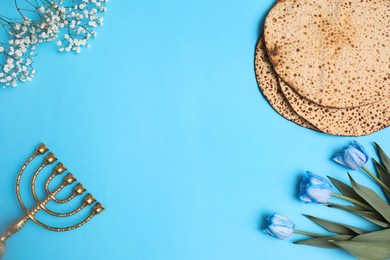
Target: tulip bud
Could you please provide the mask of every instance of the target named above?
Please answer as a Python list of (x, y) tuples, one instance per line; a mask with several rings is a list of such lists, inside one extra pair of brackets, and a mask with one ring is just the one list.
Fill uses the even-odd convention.
[(332, 186), (328, 180), (309, 171), (308, 170), (302, 181), (300, 185), (300, 190), (299, 195), (299, 199), (307, 203), (326, 203), (329, 199), (333, 192)]
[(274, 213), (271, 217), (268, 218), (268, 220), (269, 224), (267, 228), (263, 230), (266, 233), (271, 236), (277, 237), (279, 239), (285, 240), (289, 238), (293, 233), (293, 232), (295, 225), (290, 219), (282, 215)]
[(365, 152), (364, 147), (359, 144), (358, 142), (354, 141), (353, 142), (353, 143), (346, 148), (339, 152), (334, 155), (333, 160), (340, 164), (353, 170), (355, 170), (361, 167), (367, 162), (369, 157), (367, 153)]

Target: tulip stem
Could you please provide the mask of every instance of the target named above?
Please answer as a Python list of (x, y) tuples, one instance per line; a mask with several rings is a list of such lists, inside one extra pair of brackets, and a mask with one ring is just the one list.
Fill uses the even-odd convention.
[(369, 170), (368, 170), (364, 165), (360, 167), (364, 170), (365, 174), (366, 173), (376, 182), (386, 191), (389, 193), (390, 193), (390, 188), (385, 184)]
[(370, 206), (366, 204), (354, 199), (340, 194), (334, 193), (332, 193), (332, 196), (335, 197), (348, 201), (356, 205), (364, 208), (370, 211), (371, 211), (375, 210)]
[(294, 229), (293, 232), (293, 233), (307, 236), (314, 237), (326, 237), (326, 235), (323, 235), (315, 233), (303, 231)]

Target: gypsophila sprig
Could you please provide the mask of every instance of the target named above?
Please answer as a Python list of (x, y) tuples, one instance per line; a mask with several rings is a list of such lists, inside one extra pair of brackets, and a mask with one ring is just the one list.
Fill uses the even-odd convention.
[[(81, 0), (65, 1), (61, 0), (49, 1), (31, 1), (23, 0), (19, 1), (15, 0), (15, 5), (21, 17), (22, 18), (7, 18), (0, 15), (0, 24), (7, 33), (9, 40), (4, 43), (0, 43), (0, 54), (3, 58), (0, 67), (0, 86), (17, 86), (18, 82), (23, 82), (30, 81), (34, 78), (36, 71), (33, 66), (37, 48), (40, 44), (57, 40), (57, 44), (59, 52), (69, 52), (80, 53), (83, 47), (90, 47), (90, 40), (97, 36), (96, 28), (102, 25), (104, 20), (103, 15), (106, 10), (106, 4), (109, 0)], [(26, 6), (22, 8), (20, 2)]]
[[(376, 148), (379, 160), (372, 159), (374, 168), (377, 175), (368, 170), (365, 165), (368, 161), (369, 156), (361, 145), (354, 141), (354, 143), (336, 154), (335, 161), (351, 169), (357, 169), (361, 168), (374, 180), (376, 185), (382, 189), (383, 193), (377, 193), (370, 188), (360, 184), (348, 173), (350, 185), (342, 182), (332, 177), (328, 177), (330, 182), (324, 178), (308, 171), (301, 182), (299, 189), (299, 198), (306, 203), (312, 202), (322, 204), (330, 208), (338, 209), (358, 216), (365, 220), (370, 222), (376, 226), (376, 227), (369, 230), (304, 214), (304, 216), (327, 231), (326, 235), (297, 230), (291, 220), (286, 217), (276, 214), (269, 219), (269, 224), (264, 231), (270, 235), (282, 239), (287, 239), (295, 233), (309, 237), (293, 242), (296, 244), (308, 245), (317, 247), (342, 249), (359, 259), (370, 259), (374, 260), (385, 259), (390, 259), (390, 167), (390, 159), (379, 145), (375, 143)], [(328, 201), (333, 196), (350, 204), (338, 204)], [(331, 182), (340, 193), (335, 193), (330, 183)]]

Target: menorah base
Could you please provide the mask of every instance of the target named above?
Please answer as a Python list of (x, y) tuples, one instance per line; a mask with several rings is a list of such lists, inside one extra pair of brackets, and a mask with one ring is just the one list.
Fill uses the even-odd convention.
[(2, 241), (0, 241), (0, 259), (1, 259), (5, 251), (5, 243)]
[(24, 216), (11, 224), (7, 230), (0, 236), (0, 260), (1, 260), (6, 248), (6, 240), (19, 231), (24, 227), (26, 223), (29, 219), (29, 217), (25, 216)]

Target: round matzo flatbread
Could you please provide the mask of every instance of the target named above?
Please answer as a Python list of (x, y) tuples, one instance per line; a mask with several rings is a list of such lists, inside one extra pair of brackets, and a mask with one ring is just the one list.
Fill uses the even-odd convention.
[(292, 90), (286, 83), (279, 79), (280, 87), (293, 109), (301, 116), (322, 131), (333, 135), (346, 136), (361, 136), (370, 134), (380, 130), (390, 125), (390, 99), (385, 99), (376, 103), (354, 108), (346, 108), (342, 109), (322, 107), (302, 97)]
[(278, 85), (278, 81), (277, 76), (272, 67), (268, 59), (267, 54), (265, 48), (263, 37), (261, 37), (258, 41), (256, 48), (255, 59), (255, 70), (257, 82), (260, 89), (263, 94), (268, 101), (275, 110), (277, 112), (288, 120), (292, 121), (301, 126), (312, 129), (317, 129), (309, 123), (304, 119), (299, 116), (291, 107), (283, 95), (283, 94)]
[(357, 1), (345, 0), (279, 0), (266, 17), (264, 36), (269, 57), (277, 74), (292, 88), (300, 95), (322, 106), (342, 108), (362, 106), (390, 98), (390, 0), (361, 0)]

